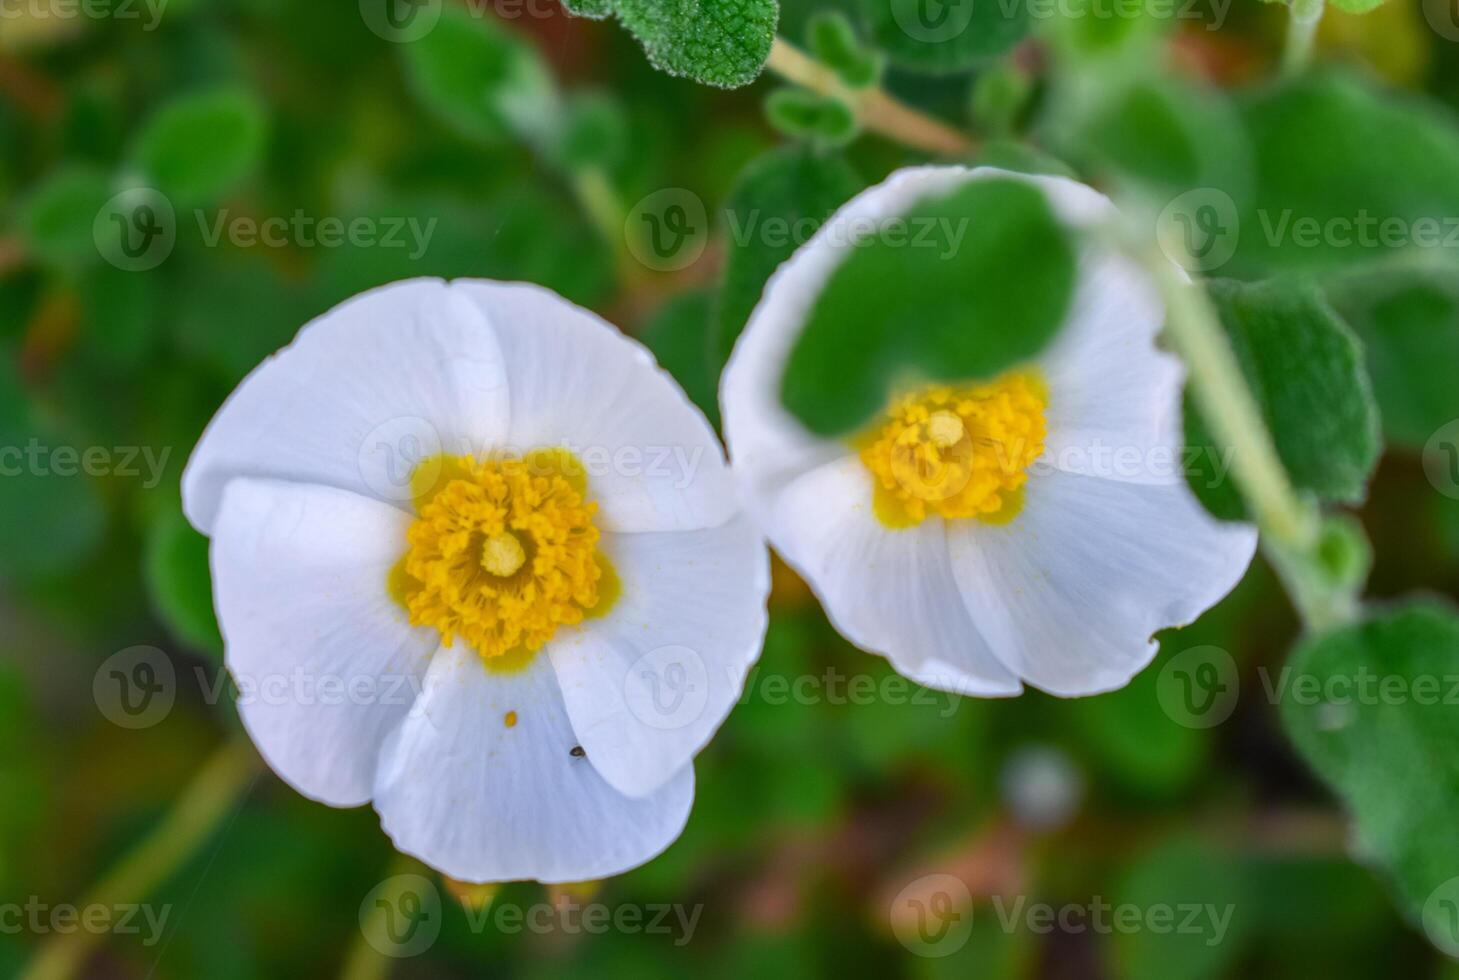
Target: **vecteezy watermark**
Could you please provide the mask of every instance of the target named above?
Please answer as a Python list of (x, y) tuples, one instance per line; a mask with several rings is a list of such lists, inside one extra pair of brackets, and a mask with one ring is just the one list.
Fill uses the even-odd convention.
[(1236, 906), (1202, 902), (1145, 904), (1125, 902), (1112, 903), (1097, 895), (1086, 902), (1054, 904), (1046, 902), (1029, 901), (1027, 897), (993, 895), (992, 906), (999, 926), (1006, 934), (1024, 931), (1044, 935), (1056, 932), (1064, 933), (1184, 935), (1203, 937), (1206, 946), (1218, 946), (1227, 934)]
[(407, 958), (421, 955), (434, 944), (440, 933), (443, 915), (441, 896), (433, 881), (419, 874), (401, 874), (385, 879), (369, 891), (362, 900), (359, 910), (359, 921), (363, 939), (379, 954), (394, 958)]
[(1219, 188), (1203, 187), (1185, 192), (1168, 203), (1158, 215), (1155, 235), (1167, 257), (1193, 272), (1211, 272), (1225, 265), (1233, 256), (1244, 233), (1255, 233), (1268, 249), (1434, 250), (1459, 248), (1459, 216), (1426, 215), (1415, 217), (1384, 215), (1359, 206), (1350, 213), (1319, 216), (1298, 213), (1293, 209), (1258, 208), (1250, 213), (1244, 227), (1235, 199)]
[(1450, 41), (1459, 41), (1459, 0), (1423, 0), (1422, 5), (1424, 16), (1431, 28), (1442, 37)]
[(1240, 225), (1236, 202), (1225, 192), (1215, 188), (1197, 188), (1180, 195), (1164, 207), (1156, 219), (1156, 238), (1166, 257), (1192, 272), (1205, 272), (1219, 268), (1231, 259), (1239, 242)]
[(149, 646), (135, 646), (117, 652), (104, 661), (93, 676), (93, 699), (102, 715), (115, 725), (130, 730), (149, 728), (161, 722), (169, 715), (175, 702), (177, 690), (177, 677), (173, 661), (162, 650)]
[(1417, 705), (1422, 706), (1459, 706), (1459, 674), (1390, 674), (1372, 670), (1361, 664), (1355, 672), (1316, 674), (1297, 671), (1290, 667), (1283, 667), (1274, 675), (1264, 666), (1258, 669), (1264, 694), (1269, 703), (1276, 704), (1286, 701), (1303, 706), (1327, 705), (1332, 707)]
[(701, 717), (708, 703), (710, 691), (710, 673), (702, 657), (693, 649), (680, 645), (665, 645), (652, 650), (638, 658), (624, 677), (624, 701), (637, 719), (650, 728), (662, 730), (677, 730), (692, 724)]
[(735, 246), (742, 248), (756, 242), (770, 248), (800, 247), (816, 235), (837, 248), (864, 248), (875, 244), (890, 248), (907, 248), (934, 251), (938, 259), (947, 260), (955, 257), (970, 227), (970, 220), (931, 216), (839, 216), (833, 211), (821, 217), (804, 216), (793, 221), (779, 216), (764, 216), (757, 208), (744, 213), (726, 208), (725, 222)]
[(1233, 0), (888, 0), (893, 19), (908, 37), (923, 43), (938, 44), (951, 41), (968, 32), (978, 7), (995, 11), (999, 20), (1012, 21), (1027, 18), (1035, 20), (1127, 20), (1131, 19), (1204, 22), (1206, 31), (1216, 31), (1224, 24)]
[(0, 903), (0, 934), (15, 935), (26, 933), (37, 936), (51, 934), (66, 935), (81, 932), (100, 935), (106, 934), (140, 936), (143, 946), (155, 946), (162, 938), (172, 908), (171, 904), (155, 905), (140, 903), (103, 904), (93, 903), (81, 906), (67, 903), (49, 904), (32, 895), (24, 903), (14, 902)]
[[(446, 0), (359, 0), (359, 9), (363, 21), (373, 33), (385, 40), (397, 43), (408, 43), (420, 40), (430, 34), (439, 23)], [(476, 17), (491, 17), (509, 21), (524, 19), (543, 20), (562, 16), (562, 7), (553, 0), (468, 0), (459, 7)]]
[[(464, 904), (460, 907), (469, 931), (478, 935), (491, 931), (505, 935), (532, 934), (602, 935), (612, 933), (669, 937), (673, 945), (681, 948), (692, 940), (704, 908), (702, 904), (688, 906), (676, 903), (627, 903), (615, 905), (599, 902), (579, 902), (567, 895), (551, 903), (544, 902), (525, 905), (501, 901), (474, 905)], [(417, 874), (400, 874), (384, 880), (368, 892), (358, 910), (363, 939), (380, 954), (394, 958), (407, 958), (421, 955), (434, 945), (441, 931), (444, 911), (439, 890), (432, 880)]]
[(1448, 879), (1436, 887), (1425, 902), (1421, 914), (1421, 921), (1426, 934), (1435, 947), (1451, 958), (1459, 959), (1459, 875)]
[(695, 193), (683, 188), (666, 188), (645, 196), (628, 212), (624, 227), (625, 243), (630, 253), (648, 269), (664, 272), (681, 270), (695, 263), (705, 251), (709, 235), (709, 223), (704, 203)]
[(93, 222), (93, 240), (101, 256), (112, 265), (125, 271), (146, 271), (157, 267), (169, 257), (175, 247), (177, 234), (176, 213), (170, 200), (154, 188), (136, 187), (121, 192), (110, 199), (98, 213)]
[(1204, 729), (1219, 725), (1230, 717), (1236, 706), (1240, 692), (1239, 674), (1234, 660), (1228, 652), (1216, 646), (1197, 646), (1176, 654), (1165, 664), (1157, 678), (1157, 698), (1166, 715), (1178, 724), (1189, 728)]
[(171, 447), (162, 447), (159, 451), (153, 447), (123, 446), (110, 447), (96, 446), (81, 448), (66, 445), (51, 446), (32, 436), (25, 445), (0, 446), (0, 478), (23, 476), (71, 478), (80, 475), (96, 477), (143, 478), (141, 485), (144, 489), (153, 489), (159, 484), (171, 453)]
[(33, 21), (56, 20), (81, 20), (140, 21), (142, 30), (148, 32), (156, 31), (165, 13), (169, 0), (0, 0), (0, 21), (23, 19)]
[(1440, 493), (1452, 499), (1459, 499), (1459, 419), (1455, 419), (1440, 427), (1426, 442), (1422, 455), (1424, 471), (1431, 485)]
[(743, 704), (755, 698), (769, 706), (826, 704), (834, 706), (884, 704), (899, 706), (936, 707), (940, 717), (951, 717), (964, 702), (959, 688), (967, 685), (963, 679), (950, 676), (931, 686), (894, 673), (877, 676), (869, 674), (848, 674), (831, 665), (819, 673), (790, 674), (767, 672), (757, 665), (746, 682), (739, 703)]
[(907, 884), (892, 901), (889, 911), (889, 919), (893, 933), (903, 947), (916, 955), (928, 958), (942, 958), (958, 952), (970, 939), (973, 920), (972, 897), (967, 884), (960, 878), (950, 874), (938, 873), (920, 877)]
[(614, 477), (666, 481), (675, 490), (690, 488), (699, 475), (709, 444), (587, 445), (563, 442), (550, 447), (522, 447), (504, 444), (479, 444), (465, 438), (446, 439), (431, 421), (411, 415), (386, 420), (366, 434), (357, 453), (358, 469), (366, 485), (381, 498), (403, 502), (431, 489), (445, 471), (444, 458), (470, 456), (476, 459), (513, 460), (529, 468), (541, 466), (544, 474), (556, 471), (556, 460), (537, 455), (542, 449), (561, 450), (571, 455), (589, 479)]
[(423, 222), (418, 217), (357, 217), (350, 219), (312, 216), (299, 209), (288, 217), (278, 216), (260, 218), (233, 214), (227, 208), (210, 217), (202, 209), (194, 212), (203, 244), (214, 249), (224, 240), (238, 248), (266, 247), (271, 248), (330, 249), (344, 247), (391, 249), (409, 249), (408, 257), (414, 261), (425, 256), (439, 219), (432, 217)]
[[(227, 208), (214, 212), (194, 208), (191, 216), (203, 247), (216, 248), (224, 244), (243, 249), (261, 248), (328, 249), (344, 248), (405, 250), (412, 262), (426, 255), (439, 219), (410, 216), (359, 216), (351, 218), (310, 215), (300, 208), (288, 215), (261, 216), (240, 215)], [(179, 231), (177, 212), (169, 198), (153, 188), (135, 187), (115, 195), (100, 210), (93, 221), (93, 241), (104, 260), (125, 271), (148, 271), (164, 263), (175, 249)]]

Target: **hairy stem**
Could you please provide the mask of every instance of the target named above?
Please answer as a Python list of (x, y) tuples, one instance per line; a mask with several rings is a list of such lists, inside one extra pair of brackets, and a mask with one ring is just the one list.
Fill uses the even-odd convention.
[(1264, 551), (1309, 628), (1321, 631), (1351, 620), (1356, 613), (1356, 597), (1335, 587), (1321, 572), (1320, 515), (1315, 505), (1299, 496), (1291, 482), (1206, 291), (1192, 282), (1157, 248), (1147, 254), (1145, 263), (1157, 281), (1166, 304), (1166, 333), (1188, 367), (1190, 387), (1217, 444), (1231, 448), (1231, 474), (1259, 528)]
[(1318, 26), (1324, 12), (1325, 0), (1290, 0), (1290, 15), (1283, 56), (1282, 69), (1288, 76), (1302, 71), (1310, 63)]
[[(207, 761), (161, 824), (91, 888), (81, 907), (113, 907), (139, 902), (179, 869), (233, 812), (261, 770), (261, 759), (244, 736), (233, 737)], [(89, 930), (55, 934), (41, 949), (21, 976), (23, 980), (63, 980), (76, 974), (101, 934)]]
[(766, 65), (770, 70), (788, 80), (818, 93), (839, 98), (852, 107), (862, 125), (869, 130), (934, 155), (955, 157), (968, 156), (975, 148), (974, 142), (963, 133), (901, 102), (878, 87), (856, 89), (846, 85), (836, 73), (782, 38), (776, 37)]

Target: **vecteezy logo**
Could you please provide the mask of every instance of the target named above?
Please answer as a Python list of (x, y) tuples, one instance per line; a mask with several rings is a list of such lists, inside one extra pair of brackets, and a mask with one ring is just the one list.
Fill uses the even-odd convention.
[(1459, 877), (1453, 877), (1440, 884), (1428, 897), (1422, 911), (1422, 921), (1425, 932), (1434, 946), (1449, 957), (1459, 959)]
[(889, 915), (893, 932), (905, 948), (917, 955), (930, 958), (939, 958), (954, 954), (966, 944), (971, 933), (973, 915), (971, 894), (965, 882), (957, 876), (941, 873), (920, 877), (903, 888), (892, 902)]
[(639, 658), (630, 668), (624, 682), (624, 700), (629, 709), (638, 720), (651, 728), (662, 730), (679, 729), (696, 721), (705, 709), (709, 694), (709, 675), (702, 657), (688, 647), (672, 645), (657, 648)]
[(1440, 427), (1428, 440), (1423, 450), (1423, 466), (1430, 484), (1441, 494), (1454, 499), (1459, 499), (1459, 419), (1455, 419)]
[(103, 716), (120, 727), (133, 730), (148, 728), (159, 723), (169, 715), (176, 698), (176, 672), (171, 660), (162, 650), (149, 646), (136, 646), (119, 651), (108, 658), (98, 669), (93, 679), (93, 698)]
[(125, 271), (145, 271), (158, 267), (171, 253), (176, 243), (176, 217), (171, 201), (153, 188), (139, 187), (121, 192), (109, 200), (98, 213), (93, 224), (93, 240), (104, 260)]
[(397, 43), (407, 43), (419, 40), (434, 30), (441, 16), (443, 5), (441, 0), (359, 0), (359, 7), (362, 19), (371, 31), (385, 40)]
[(399, 417), (382, 423), (366, 435), (360, 447), (357, 460), (359, 472), (366, 485), (382, 499), (398, 502), (410, 501), (418, 493), (431, 489), (441, 473), (443, 448), (440, 434), (428, 420), (417, 417)]
[(1234, 659), (1223, 649), (1213, 646), (1200, 646), (1183, 651), (1170, 659), (1161, 671), (1157, 681), (1157, 698), (1168, 717), (1185, 727), (1201, 729), (1213, 727), (1225, 721), (1232, 714), (1239, 696), (1239, 677)]
[(1199, 188), (1186, 192), (1173, 200), (1160, 212), (1156, 227), (1157, 240), (1167, 257), (1191, 271), (1210, 271), (1225, 265), (1233, 255), (1239, 241), (1239, 219), (1235, 202), (1227, 193), (1215, 188)]
[(658, 191), (642, 199), (629, 213), (625, 226), (625, 239), (630, 252), (646, 267), (659, 271), (675, 271), (691, 265), (703, 254), (708, 238), (708, 219), (704, 204), (698, 196), (683, 188), (671, 188)]
[(939, 43), (949, 41), (963, 34), (969, 27), (977, 0), (890, 0), (893, 17), (904, 33), (914, 40), (926, 43)]
[(406, 958), (419, 955), (429, 949), (439, 936), (442, 923), (442, 907), (439, 891), (431, 880), (418, 874), (404, 874), (393, 876), (381, 882), (366, 895), (359, 908), (359, 918), (362, 934), (368, 944), (380, 954), (394, 958)]
[(1425, 18), (1433, 30), (1442, 37), (1450, 41), (1459, 41), (1459, 0), (1423, 0), (1422, 6)]

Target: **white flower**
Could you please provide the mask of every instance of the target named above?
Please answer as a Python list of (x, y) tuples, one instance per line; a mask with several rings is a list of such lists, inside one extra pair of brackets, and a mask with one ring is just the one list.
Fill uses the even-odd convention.
[(193, 525), (210, 537), (215, 601), (244, 725), (275, 772), (306, 796), (339, 807), (373, 802), (397, 847), (461, 881), (587, 881), (632, 868), (661, 852), (682, 830), (693, 796), (692, 759), (733, 706), (763, 638), (769, 565), (761, 538), (739, 509), (722, 453), (710, 427), (648, 353), (595, 316), (536, 286), (476, 281), (415, 280), (369, 292), (324, 315), (245, 379), (209, 425), (184, 475), (184, 508)]
[(1235, 587), (1253, 555), (1256, 534), (1250, 526), (1218, 523), (1197, 502), (1181, 477), (1181, 364), (1155, 346), (1164, 311), (1150, 283), (1129, 260), (1081, 236), (1075, 292), (1063, 328), (1036, 362), (981, 384), (904, 391), (860, 436), (843, 442), (816, 437), (786, 410), (779, 398), (784, 367), (815, 299), (849, 249), (839, 228), (868, 228), (906, 213), (917, 201), (983, 178), (1020, 178), (1041, 189), (1061, 222), (1085, 227), (1112, 216), (1112, 205), (1097, 192), (1068, 180), (953, 167), (907, 169), (851, 201), (773, 276), (727, 367), (721, 390), (727, 444), (743, 497), (773, 546), (807, 579), (842, 634), (864, 649), (885, 655), (902, 674), (929, 686), (976, 695), (1016, 695), (1024, 682), (1066, 697), (1120, 688), (1154, 656), (1156, 630), (1189, 622)]

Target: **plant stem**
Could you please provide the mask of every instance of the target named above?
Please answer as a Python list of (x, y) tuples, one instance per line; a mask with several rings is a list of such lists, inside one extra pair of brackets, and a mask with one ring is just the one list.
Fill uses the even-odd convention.
[(1302, 71), (1311, 60), (1317, 28), (1324, 12), (1325, 0), (1290, 0), (1290, 15), (1282, 61), (1283, 73), (1293, 75)]
[(1232, 474), (1259, 524), (1268, 535), (1295, 547), (1309, 547), (1315, 538), (1317, 524), (1312, 508), (1299, 499), (1283, 466), (1216, 313), (1204, 291), (1190, 281), (1158, 250), (1146, 262), (1156, 279), (1166, 305), (1168, 334), (1188, 367), (1192, 390), (1217, 443), (1232, 449)]
[(1322, 631), (1352, 620), (1358, 608), (1353, 593), (1333, 586), (1323, 575), (1319, 550), (1321, 521), (1317, 506), (1297, 495), (1213, 307), (1204, 290), (1190, 281), (1159, 249), (1151, 249), (1144, 259), (1166, 302), (1166, 332), (1188, 368), (1191, 389), (1217, 444), (1231, 448), (1231, 474), (1258, 526), (1265, 554), (1285, 585), (1308, 629)]
[(963, 133), (899, 101), (879, 87), (856, 89), (845, 84), (836, 73), (782, 38), (778, 37), (773, 42), (767, 65), (770, 70), (788, 80), (820, 94), (839, 98), (852, 107), (862, 125), (868, 129), (934, 155), (960, 157), (970, 155), (975, 148), (974, 142)]
[[(161, 824), (96, 884), (80, 907), (96, 906), (110, 908), (141, 901), (173, 873), (211, 836), (221, 822), (235, 811), (242, 796), (250, 789), (261, 768), (261, 759), (245, 737), (234, 736), (206, 762)], [(79, 929), (72, 933), (56, 934), (42, 947), (21, 976), (23, 980), (64, 980), (74, 975), (83, 965), (90, 950), (102, 934)]]

